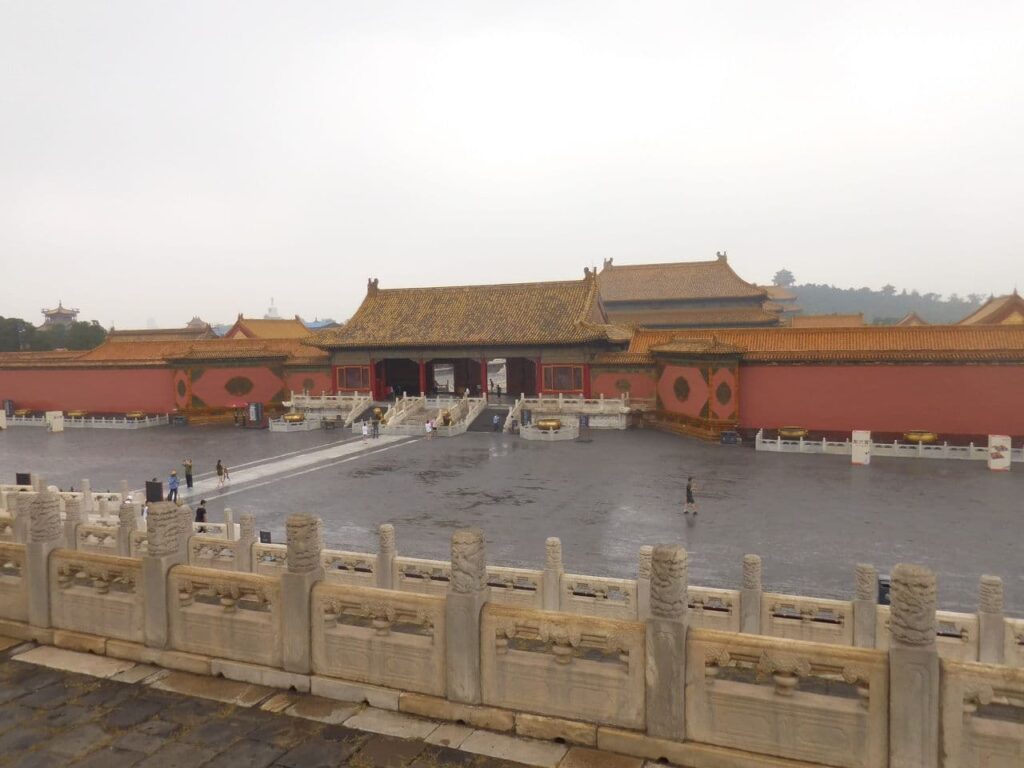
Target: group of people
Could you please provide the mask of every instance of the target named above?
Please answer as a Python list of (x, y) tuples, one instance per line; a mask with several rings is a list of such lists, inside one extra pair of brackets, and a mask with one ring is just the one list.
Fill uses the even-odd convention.
[[(168, 477), (168, 491), (167, 500), (177, 502), (179, 494), (180, 481), (177, 470), (172, 470)], [(194, 486), (194, 477), (193, 473), (194, 463), (192, 457), (187, 457), (182, 460), (186, 489), (191, 490)], [(230, 474), (228, 468), (221, 459), (218, 459), (215, 468), (219, 488), (223, 487), (224, 483), (230, 480)], [(200, 503), (205, 505), (205, 499)]]

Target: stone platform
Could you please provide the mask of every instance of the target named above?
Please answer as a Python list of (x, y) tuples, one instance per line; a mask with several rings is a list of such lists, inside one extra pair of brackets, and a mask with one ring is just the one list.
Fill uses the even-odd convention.
[(588, 768), (642, 768), (644, 761), (607, 752), (505, 735), (451, 723), (441, 723), (402, 714), (244, 683), (165, 670), (156, 667), (0, 638), (0, 766), (15, 768), (64, 766), (110, 768), (134, 766), (141, 768), (330, 768), (338, 765), (359, 768)]

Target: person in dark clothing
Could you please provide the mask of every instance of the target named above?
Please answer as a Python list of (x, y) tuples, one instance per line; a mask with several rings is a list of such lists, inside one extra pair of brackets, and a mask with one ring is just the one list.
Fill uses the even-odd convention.
[[(207, 511), (205, 505), (207, 500), (203, 499), (195, 511), (195, 522), (202, 524), (206, 522)], [(206, 531), (205, 527), (201, 527), (197, 530), (201, 533), (205, 533)]]
[(193, 489), (193, 461), (189, 456), (182, 461), (184, 467), (186, 484), (187, 489)]
[(688, 479), (686, 486), (686, 501), (684, 509), (684, 514), (688, 514), (691, 510), (696, 517), (697, 513), (697, 509), (694, 494), (695, 486), (692, 475)]

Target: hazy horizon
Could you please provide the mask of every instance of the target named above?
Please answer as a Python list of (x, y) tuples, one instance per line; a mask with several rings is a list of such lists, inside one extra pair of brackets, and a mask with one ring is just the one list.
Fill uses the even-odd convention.
[(619, 264), (712, 259), (722, 249), (741, 278), (765, 284), (784, 266), (801, 282), (959, 294), (1006, 294), (1024, 281), (1024, 232), (1019, 221), (1024, 135), (1024, 3), (995, 1), (829, 4), (794, 2), (703, 5), (670, 2), (428, 3), (109, 2), (98, 3), (0, 3), (0, 315), (41, 322), (40, 309), (62, 302), (107, 327), (181, 326), (196, 314), (213, 323), (264, 315), (272, 296), (282, 317), (346, 319), (357, 308), (371, 275), (386, 287), (575, 279), (610, 256)]

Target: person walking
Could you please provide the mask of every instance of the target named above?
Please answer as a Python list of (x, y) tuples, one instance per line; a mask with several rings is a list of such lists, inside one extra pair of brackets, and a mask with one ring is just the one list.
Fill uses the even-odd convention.
[(189, 490), (193, 489), (194, 482), (193, 479), (193, 461), (191, 457), (186, 457), (182, 462), (184, 466), (186, 486)]
[(499, 414), (495, 413), (492, 418), (493, 432), (501, 432), (501, 422)]
[(433, 436), (433, 426), (431, 421), (427, 420), (424, 424), (425, 432), (427, 439), (431, 440)]
[(362, 436), (362, 440), (365, 444), (369, 435), (369, 427), (368, 422), (364, 420), (361, 427)]
[(374, 418), (371, 423), (372, 423), (371, 434), (374, 439), (379, 438), (380, 432), (380, 419)]
[(696, 517), (697, 513), (697, 508), (694, 495), (695, 489), (694, 479), (691, 475), (688, 479), (686, 486), (686, 501), (684, 509), (684, 514), (688, 514), (691, 510)]
[[(207, 512), (206, 507), (206, 500), (202, 499), (195, 511), (195, 523), (200, 524), (205, 524)], [(205, 527), (200, 527), (198, 530), (199, 533), (205, 533), (206, 531)]]
[(168, 479), (168, 485), (169, 491), (167, 501), (177, 502), (179, 484), (179, 480), (176, 473), (176, 470), (172, 470)]
[(215, 468), (218, 481), (218, 488), (222, 487), (225, 481), (226, 469), (223, 464), (221, 459), (217, 459), (216, 468)]

